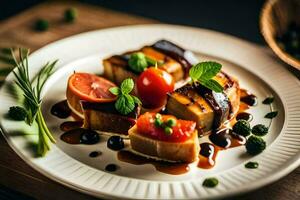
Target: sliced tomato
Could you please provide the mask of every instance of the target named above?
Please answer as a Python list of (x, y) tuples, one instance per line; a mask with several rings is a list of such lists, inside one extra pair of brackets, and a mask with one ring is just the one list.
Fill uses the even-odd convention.
[(193, 132), (195, 131), (196, 123), (192, 121), (183, 120), (179, 120), (174, 117), (175, 116), (169, 115), (162, 115), (162, 121), (165, 122), (169, 119), (172, 118), (176, 120), (176, 125), (172, 128), (173, 132), (169, 135), (165, 133), (164, 129), (160, 127), (156, 127), (154, 123), (155, 119), (155, 113), (149, 113), (147, 112), (139, 117), (137, 121), (137, 129), (138, 133), (144, 136), (157, 140), (161, 141), (174, 142), (183, 142), (190, 138), (191, 137)]
[(113, 83), (101, 77), (97, 76), (93, 74), (85, 73), (75, 73), (69, 78), (68, 85), (68, 89), (82, 100), (84, 100), (92, 102), (110, 102), (115, 100), (116, 96), (112, 94), (109, 90), (112, 86), (113, 87), (117, 86)]

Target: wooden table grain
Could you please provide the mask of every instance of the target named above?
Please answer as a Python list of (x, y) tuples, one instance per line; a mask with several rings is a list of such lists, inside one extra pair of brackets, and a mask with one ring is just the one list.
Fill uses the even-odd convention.
[[(99, 7), (82, 4), (76, 2), (52, 1), (43, 3), (0, 23), (0, 47), (22, 46), (30, 48), (33, 51), (49, 43), (68, 36), (92, 30), (118, 26), (137, 24), (157, 23), (159, 22), (138, 16), (134, 16), (109, 10)], [(0, 133), (0, 199), (4, 196), (12, 199), (14, 191), (18, 192), (16, 198), (32, 199), (31, 197), (35, 199), (64, 199), (68, 198), (73, 200), (90, 199), (96, 198), (78, 192), (68, 188), (48, 178), (36, 171), (24, 162), (9, 146)], [(300, 167), (292, 173), (280, 180), (270, 185), (250, 193), (239, 196), (233, 197), (235, 199), (284, 199), (290, 200), (295, 199), (300, 199)], [(68, 24), (63, 21), (63, 11), (71, 6), (78, 9), (79, 16), (75, 23)], [(37, 32), (33, 30), (33, 24), (37, 18), (43, 18), (49, 20), (50, 24), (49, 30), (45, 32)]]

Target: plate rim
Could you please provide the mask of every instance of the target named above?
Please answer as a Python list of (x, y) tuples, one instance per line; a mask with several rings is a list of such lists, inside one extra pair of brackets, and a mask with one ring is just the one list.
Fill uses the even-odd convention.
[[(107, 31), (108, 32), (114, 30), (114, 31), (126, 28), (129, 29), (140, 28), (147, 27), (145, 28), (154, 27), (166, 27), (172, 29), (188, 29), (188, 32), (191, 31), (201, 32), (202, 31), (208, 32), (209, 34), (213, 34), (218, 37), (222, 36), (224, 38), (232, 39), (247, 44), (251, 46), (258, 47), (258, 45), (243, 40), (234, 36), (229, 35), (222, 33), (210, 30), (178, 25), (158, 24), (153, 24), (149, 25), (139, 25), (123, 26), (91, 31), (82, 33), (53, 42), (39, 49), (32, 53), (31, 57), (36, 54), (37, 54), (45, 49), (62, 42), (75, 39), (78, 37), (84, 37), (90, 34), (95, 34), (99, 32)], [(11, 139), (2, 126), (1, 122), (1, 129), (4, 136), (9, 145), (26, 163), (39, 172), (51, 179), (64, 185), (72, 188), (78, 191), (86, 193), (94, 196), (101, 197), (110, 197), (114, 198), (118, 197), (102, 191), (98, 191), (95, 195), (95, 192), (84, 188), (80, 188), (74, 184), (71, 183), (66, 180), (63, 180), (59, 177), (50, 173), (34, 163), (27, 157), (22, 154), (12, 143)], [(298, 154), (292, 155), (297, 159), (292, 164), (270, 176), (260, 180), (259, 183), (248, 188), (242, 187), (242, 192), (240, 188), (237, 191), (221, 193), (222, 194), (213, 194), (210, 198), (215, 198), (222, 197), (231, 196), (237, 193), (245, 193), (271, 183), (281, 178), (293, 170), (300, 165), (300, 155), (298, 150)], [(293, 75), (299, 86), (299, 80)], [(284, 123), (283, 127), (285, 127), (287, 120), (284, 120)], [(280, 139), (281, 134), (275, 139), (276, 140)], [(5, 81), (6, 82), (9, 78), (11, 74), (10, 74)], [(283, 65), (279, 67), (283, 70)], [(3, 86), (1, 89), (1, 94), (3, 91)], [(276, 88), (271, 87), (277, 92)], [(292, 74), (285, 69), (287, 73)], [(285, 117), (286, 115), (287, 110), (285, 110)], [(147, 181), (138, 179), (136, 180), (143, 181)], [(154, 182), (160, 182), (159, 180)], [(229, 62), (234, 62), (233, 60)]]

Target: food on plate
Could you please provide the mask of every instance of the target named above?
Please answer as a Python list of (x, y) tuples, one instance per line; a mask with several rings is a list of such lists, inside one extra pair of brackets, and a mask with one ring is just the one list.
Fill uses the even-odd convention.
[(153, 157), (164, 160), (176, 162), (187, 162), (189, 163), (194, 161), (197, 159), (199, 151), (199, 145), (196, 127), (196, 123), (191, 121), (180, 120), (170, 115), (163, 115), (152, 113), (147, 112), (139, 117), (136, 125), (129, 130), (129, 136), (132, 150), (145, 156)]
[(101, 103), (93, 103), (85, 101), (81, 102), (84, 114), (84, 122), (83, 127), (85, 128), (97, 130), (113, 134), (118, 134), (127, 135), (128, 129), (132, 127), (135, 123), (140, 111), (140, 107), (136, 104), (133, 111), (126, 115), (123, 115), (118, 112), (115, 107), (115, 102)]
[[(133, 80), (130, 84), (129, 88), (125, 88), (127, 84), (121, 85), (120, 94), (124, 94), (122, 95), (113, 94), (109, 89), (114, 88), (118, 89), (116, 85), (109, 81), (96, 75), (85, 73), (73, 73), (69, 79), (67, 90), (67, 101), (69, 106), (74, 113), (83, 118), (83, 127), (89, 129), (97, 130), (105, 132), (127, 135), (128, 129), (134, 125), (140, 111), (138, 104), (130, 104), (130, 111), (124, 113), (120, 112), (124, 108), (128, 111), (129, 107), (128, 98), (132, 99), (137, 97), (129, 95), (134, 85)], [(124, 90), (129, 90), (126, 94)], [(125, 101), (126, 106), (122, 105)]]
[(268, 133), (269, 129), (268, 131), (269, 128), (262, 124), (258, 124), (252, 127), (252, 133), (257, 136), (264, 136)]
[(104, 76), (118, 85), (125, 79), (129, 77), (136, 81), (138, 75), (148, 67), (154, 66), (157, 62), (159, 68), (171, 74), (175, 82), (180, 81), (188, 77), (188, 70), (196, 60), (191, 52), (184, 49), (166, 40), (161, 40), (150, 46), (146, 46), (138, 50), (128, 52), (121, 55), (116, 55), (106, 59), (103, 61), (104, 69)]
[[(107, 141), (107, 148), (117, 151), (122, 155), (122, 161), (135, 164), (153, 164), (157, 170), (171, 174), (187, 173), (188, 164), (198, 160), (198, 168), (209, 169), (215, 165), (218, 152), (231, 148), (245, 145), (247, 152), (252, 155), (256, 155), (264, 150), (266, 146), (265, 140), (256, 136), (263, 136), (268, 132), (268, 128), (260, 124), (255, 126), (251, 129), (250, 122), (253, 115), (243, 111), (257, 104), (257, 97), (248, 91), (240, 88), (238, 80), (230, 76), (222, 70), (222, 64), (212, 61), (197, 62), (192, 53), (166, 40), (160, 40), (152, 45), (120, 55), (114, 56), (104, 60), (104, 78), (93, 74), (83, 73), (75, 73), (70, 76), (67, 88), (67, 100), (55, 104), (51, 110), (52, 114), (61, 118), (68, 118), (71, 112), (80, 117), (79, 121), (64, 122), (61, 126), (65, 132), (62, 136), (69, 143), (73, 133), (77, 134), (76, 138), (82, 138), (81, 132), (100, 131), (111, 136)], [(215, 180), (206, 180), (205, 185), (210, 188), (217, 184)], [(277, 111), (273, 111), (266, 116), (270, 118), (277, 115)], [(263, 104), (269, 104), (273, 102), (273, 98), (269, 97)], [(85, 139), (94, 138), (94, 135), (84, 135)], [(70, 106), (70, 112), (65, 106)]]
[(234, 132), (239, 135), (246, 137), (250, 135), (251, 134), (251, 130), (250, 123), (248, 121), (244, 120), (238, 120), (233, 126), (232, 128), (233, 132)]
[(247, 140), (247, 141), (245, 145), (246, 149), (248, 154), (252, 155), (256, 155), (260, 153), (265, 150), (266, 146), (266, 143), (263, 138), (253, 135), (251, 135)]
[(138, 77), (137, 81), (137, 85), (138, 95), (142, 101), (143, 107), (148, 108), (157, 108), (162, 106), (166, 104), (167, 98), (167, 93), (172, 92), (174, 89), (174, 82), (173, 78), (170, 74), (163, 70), (155, 67), (151, 67), (146, 70)]
[(123, 138), (119, 136), (111, 136), (107, 141), (107, 146), (108, 148), (116, 151), (119, 150), (123, 149), (125, 147)]
[(230, 119), (236, 114), (239, 109), (240, 99), (240, 91), (239, 84), (237, 80), (231, 77), (224, 72), (220, 72), (215, 76), (214, 80), (218, 81), (223, 88), (224, 88), (223, 92), (216, 92), (205, 87), (201, 84), (197, 83), (191, 83), (187, 84), (182, 87), (177, 89), (169, 95), (169, 99), (167, 103), (166, 107), (169, 113), (178, 117), (182, 119), (191, 120), (197, 122), (197, 128), (200, 134), (206, 133), (213, 129), (219, 128), (223, 123)]
[(66, 94), (68, 104), (72, 112), (83, 118), (83, 109), (82, 111), (81, 101), (85, 101), (90, 102), (97, 103), (112, 102), (116, 100), (116, 96), (109, 92), (109, 88), (116, 86), (115, 84), (101, 77), (88, 73), (74, 73), (69, 77)]
[(9, 110), (8, 114), (10, 118), (17, 121), (21, 121), (25, 120), (28, 114), (26, 110), (22, 107), (18, 106), (13, 106), (9, 108)]

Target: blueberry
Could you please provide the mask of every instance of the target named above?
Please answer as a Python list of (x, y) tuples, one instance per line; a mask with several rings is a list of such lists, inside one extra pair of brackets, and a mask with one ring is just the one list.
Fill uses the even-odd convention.
[(113, 172), (117, 170), (118, 168), (118, 166), (114, 164), (108, 164), (105, 168), (106, 171)]
[(112, 136), (108, 139), (107, 143), (107, 147), (113, 150), (120, 150), (124, 148), (124, 143), (123, 138), (122, 138), (119, 136)]
[(97, 132), (96, 132), (92, 130), (88, 130), (84, 131), (81, 135), (80, 139), (80, 143), (85, 144), (95, 144), (99, 142), (100, 138)]

